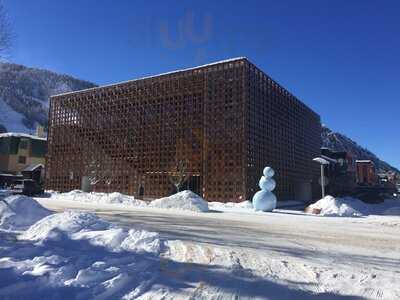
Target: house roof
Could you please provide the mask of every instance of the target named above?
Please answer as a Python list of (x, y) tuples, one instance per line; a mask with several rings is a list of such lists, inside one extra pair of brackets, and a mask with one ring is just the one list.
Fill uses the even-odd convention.
[(5, 137), (22, 137), (32, 139), (38, 140), (47, 141), (47, 139), (41, 137), (28, 134), (22, 133), (10, 132), (6, 132), (8, 133), (2, 133), (0, 134), (0, 138)]
[(0, 173), (0, 177), (22, 177), (22, 175), (14, 174), (4, 173)]
[(356, 163), (373, 163), (372, 160), (356, 160)]
[(26, 171), (24, 172), (30, 172), (34, 171), (39, 168), (42, 167), (40, 168), (44, 168), (44, 165), (42, 164), (33, 164), (26, 166), (22, 171), (22, 172)]

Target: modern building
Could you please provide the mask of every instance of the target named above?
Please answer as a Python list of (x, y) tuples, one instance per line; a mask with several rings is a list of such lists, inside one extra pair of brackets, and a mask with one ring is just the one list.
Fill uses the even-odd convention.
[(320, 117), (303, 103), (245, 58), (236, 58), (202, 66), (86, 90), (58, 95), (51, 98), (50, 104), (46, 182), (49, 189), (64, 191), (80, 188), (90, 180), (96, 191), (117, 191), (146, 198), (152, 198), (170, 195), (173, 191), (171, 175), (179, 165), (186, 165), (187, 178), (185, 186), (210, 201), (241, 201), (251, 198), (254, 193), (259, 190), (258, 181), (265, 166), (272, 166), (276, 171), (277, 188), (275, 192), (281, 200), (293, 198), (311, 200), (313, 186), (318, 181), (319, 169), (312, 159), (320, 154), (321, 130)]
[(47, 150), (47, 139), (42, 137), (21, 133), (2, 133), (0, 136), (0, 173), (4, 174), (17, 174), (30, 166), (41, 165), (45, 165), (45, 157)]

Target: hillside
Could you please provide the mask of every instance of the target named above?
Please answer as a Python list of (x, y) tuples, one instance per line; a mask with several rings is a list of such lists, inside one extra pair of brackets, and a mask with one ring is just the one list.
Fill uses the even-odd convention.
[(342, 134), (337, 132), (334, 132), (327, 127), (323, 125), (322, 132), (322, 140), (323, 146), (331, 149), (337, 151), (344, 151), (349, 152), (358, 159), (363, 159), (372, 160), (375, 164), (379, 170), (400, 172), (399, 170), (377, 157), (375, 154), (359, 145), (354, 141)]
[(48, 100), (51, 95), (94, 87), (92, 83), (76, 79), (70, 76), (58, 74), (50, 71), (26, 67), (21, 65), (6, 63), (0, 63), (0, 131), (13, 131), (31, 133), (35, 131), (37, 123), (46, 126), (48, 115)]

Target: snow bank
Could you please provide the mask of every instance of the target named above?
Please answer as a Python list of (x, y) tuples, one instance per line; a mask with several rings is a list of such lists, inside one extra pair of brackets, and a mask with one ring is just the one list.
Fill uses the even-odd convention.
[(168, 197), (162, 198), (153, 201), (148, 205), (151, 207), (170, 209), (185, 210), (200, 212), (205, 212), (209, 211), (208, 203), (203, 198), (192, 192), (187, 190), (175, 194)]
[(75, 201), (84, 203), (101, 204), (119, 204), (137, 206), (147, 206), (147, 203), (144, 201), (136, 199), (132, 196), (125, 195), (117, 192), (109, 193), (99, 193), (95, 192), (87, 193), (80, 190), (74, 190), (68, 193), (64, 193), (50, 192), (51, 199), (58, 200)]
[(325, 216), (336, 216), (353, 217), (362, 216), (363, 214), (359, 211), (352, 207), (360, 207), (361, 201), (357, 199), (349, 198), (342, 199), (340, 198), (335, 198), (331, 196), (327, 196), (308, 207), (321, 212), (318, 214)]
[(66, 211), (68, 212), (54, 214), (43, 218), (33, 225), (20, 236), (20, 239), (33, 241), (56, 240), (63, 232), (69, 236), (72, 234), (83, 231), (104, 230), (109, 227), (108, 223), (99, 219), (97, 216), (91, 213), (87, 213), (71, 211)]
[(136, 252), (144, 251), (148, 252), (159, 253), (160, 249), (160, 241), (157, 233), (150, 232), (139, 230), (127, 230), (113, 226), (109, 223), (102, 220), (93, 213), (70, 211), (51, 215), (44, 218), (33, 225), (25, 232), (19, 236), (19, 240), (28, 240), (42, 243), (48, 241), (75, 240), (84, 240), (94, 246), (98, 246), (106, 248), (112, 252), (119, 252), (123, 251)]
[(11, 195), (11, 192), (9, 190), (1, 189), (0, 190), (0, 200), (2, 196), (3, 197), (6, 197)]
[(241, 211), (239, 212), (248, 211), (254, 211), (254, 209), (251, 201), (246, 200), (238, 203), (232, 202), (223, 203), (221, 202), (210, 202), (209, 204), (209, 208), (213, 210), (228, 211)]
[(365, 203), (358, 199), (349, 197), (341, 198), (335, 198), (331, 196), (326, 196), (324, 198), (309, 206), (309, 210), (320, 211), (319, 215), (326, 216), (356, 217), (367, 215), (400, 215), (400, 201), (395, 199), (386, 199), (383, 203), (373, 204), (369, 204)]
[(0, 229), (15, 231), (19, 231), (27, 228), (39, 220), (51, 214), (51, 212), (43, 207), (33, 199), (29, 197), (25, 196), (10, 196), (5, 198), (4, 197), (4, 201), (0, 201)]
[(180, 192), (171, 196), (154, 200), (148, 204), (147, 202), (136, 199), (132, 196), (125, 195), (117, 192), (111, 193), (98, 193), (94, 192), (88, 193), (78, 190), (74, 190), (67, 193), (60, 193), (51, 191), (47, 191), (50, 195), (50, 200), (61, 201), (74, 201), (82, 203), (95, 204), (101, 205), (108, 204), (120, 204), (128, 206), (143, 207), (150, 207), (166, 209), (186, 210), (200, 212), (208, 212), (208, 202), (196, 194), (188, 190)]
[(0, 299), (62, 299), (120, 299), (127, 294), (139, 295), (159, 276), (160, 272), (162, 243), (157, 233), (133, 229), (129, 230), (117, 227), (100, 219), (95, 214), (84, 212), (69, 211), (46, 216), (19, 235), (17, 239), (0, 239), (1, 256), (0, 261)]

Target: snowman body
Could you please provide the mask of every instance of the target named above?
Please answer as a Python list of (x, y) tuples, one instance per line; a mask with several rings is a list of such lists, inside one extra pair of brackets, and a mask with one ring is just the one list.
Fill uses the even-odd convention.
[(269, 167), (265, 167), (263, 171), (263, 175), (260, 179), (259, 186), (261, 190), (254, 194), (253, 199), (253, 206), (256, 211), (271, 211), (276, 208), (277, 200), (276, 196), (271, 192), (276, 188), (276, 183), (273, 177), (275, 173), (273, 169)]

